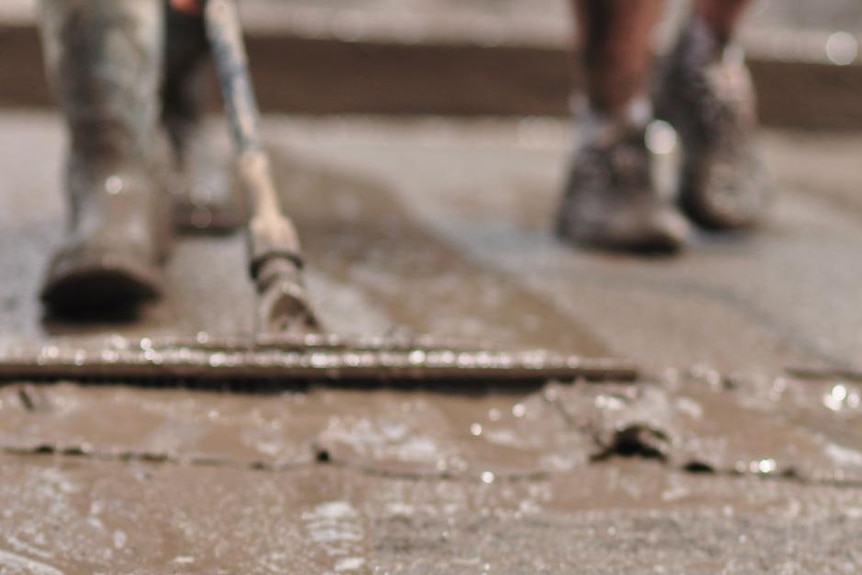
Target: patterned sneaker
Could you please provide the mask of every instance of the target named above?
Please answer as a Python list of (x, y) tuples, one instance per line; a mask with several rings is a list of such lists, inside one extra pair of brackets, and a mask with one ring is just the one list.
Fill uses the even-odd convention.
[(703, 22), (693, 17), (660, 73), (655, 103), (657, 116), (668, 121), (677, 131), (681, 140), (684, 159), (679, 198), (680, 207), (694, 222), (705, 228), (720, 230), (752, 228), (762, 220), (770, 199), (764, 166), (754, 143), (754, 133), (757, 127), (756, 98), (751, 79), (740, 49), (732, 46), (722, 48)]
[(640, 103), (623, 117), (615, 118), (589, 113), (583, 126), (581, 146), (575, 151), (569, 170), (568, 181), (557, 215), (557, 234), (564, 240), (605, 249), (644, 252), (677, 252), (686, 245), (690, 232), (690, 226), (676, 209), (671, 198), (659, 191), (654, 182), (654, 157), (646, 145), (646, 134), (651, 116), (648, 104)]

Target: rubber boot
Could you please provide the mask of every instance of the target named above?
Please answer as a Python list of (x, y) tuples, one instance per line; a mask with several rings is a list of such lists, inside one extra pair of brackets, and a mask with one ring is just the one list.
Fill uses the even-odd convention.
[(657, 115), (672, 124), (679, 134), (684, 154), (679, 202), (682, 210), (697, 224), (707, 229), (726, 230), (750, 228), (761, 222), (769, 203), (770, 193), (763, 163), (753, 139), (757, 125), (756, 97), (751, 78), (740, 49), (732, 45), (722, 45), (699, 18), (693, 17), (658, 75), (655, 102)]
[(68, 126), (69, 142), (65, 185), (69, 210), (69, 230), (50, 264), (40, 297), (52, 312), (73, 315), (132, 309), (144, 301), (160, 296), (163, 289), (160, 264), (166, 259), (170, 245), (169, 198), (160, 180), (155, 157), (158, 116), (158, 90), (164, 41), (163, 8), (159, 0), (42, 0), (42, 29), (48, 70)]
[(689, 225), (675, 207), (670, 193), (662, 193), (655, 184), (654, 169), (655, 158), (646, 145), (646, 133), (652, 117), (649, 104), (641, 101), (634, 104), (626, 112), (615, 117), (588, 111), (581, 115), (581, 141), (571, 160), (565, 192), (557, 213), (557, 234), (566, 241), (605, 249), (642, 252), (676, 252), (687, 244), (690, 233)]
[(186, 232), (227, 233), (237, 229), (244, 220), (234, 185), (223, 160), (216, 151), (204, 128), (205, 104), (205, 64), (210, 54), (203, 18), (167, 8), (167, 45), (165, 63), (165, 75), (162, 91), (162, 121), (172, 144), (174, 164), (174, 178), (172, 188), (174, 196), (174, 220), (177, 231)]

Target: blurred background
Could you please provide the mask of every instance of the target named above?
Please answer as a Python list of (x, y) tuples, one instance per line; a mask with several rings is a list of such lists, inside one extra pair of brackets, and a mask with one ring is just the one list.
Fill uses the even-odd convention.
[[(567, 113), (567, 98), (573, 83), (577, 84), (565, 51), (571, 42), (567, 0), (255, 0), (241, 1), (262, 104), (265, 110), (316, 113), (367, 113), (485, 115), (561, 115)], [(855, 103), (862, 91), (857, 40), (862, 32), (862, 8), (853, 0), (759, 0), (751, 10), (742, 34), (760, 94), (762, 118), (766, 126), (841, 129), (862, 127), (862, 108)], [(51, 102), (38, 64), (39, 50), (33, 15), (37, 0), (3, 0), (0, 11), (0, 105), (43, 106)], [(668, 17), (657, 38), (658, 49), (665, 45), (688, 9), (685, 0), (668, 1)]]

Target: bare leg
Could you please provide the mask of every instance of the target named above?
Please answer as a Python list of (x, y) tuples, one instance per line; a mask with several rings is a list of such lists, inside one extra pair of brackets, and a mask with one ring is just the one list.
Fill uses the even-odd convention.
[(722, 44), (726, 44), (733, 36), (736, 26), (747, 7), (751, 4), (751, 0), (698, 0), (696, 6), (696, 13), (706, 24), (715, 37)]
[(651, 45), (652, 30), (660, 15), (664, 4), (663, 0), (572, 0), (577, 25), (579, 49), (583, 59), (577, 64), (583, 68), (586, 85), (586, 92), (591, 108), (609, 114), (618, 114), (637, 97), (647, 97), (650, 71), (652, 62)]
[(572, 0), (573, 11), (578, 21), (580, 56), (575, 65), (582, 69), (586, 87), (578, 117), (581, 141), (571, 161), (565, 192), (557, 214), (557, 233), (563, 240), (602, 248), (635, 251), (676, 251), (686, 243), (689, 227), (670, 201), (655, 188), (653, 181), (653, 161), (646, 144), (646, 132), (653, 115), (649, 99), (650, 72), (652, 63), (651, 44), (652, 29), (662, 10), (664, 0)]

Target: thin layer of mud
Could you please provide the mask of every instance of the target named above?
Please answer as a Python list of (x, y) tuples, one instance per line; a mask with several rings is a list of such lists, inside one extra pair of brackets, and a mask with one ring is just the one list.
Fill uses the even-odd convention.
[(266, 396), (221, 394), (167, 389), (88, 388), (71, 385), (42, 386), (20, 385), (0, 389), (0, 448), (17, 453), (57, 452), (99, 458), (133, 458), (276, 469), (322, 461), (387, 475), (458, 479), (489, 483), (502, 479), (547, 477), (618, 456), (660, 460), (671, 469), (727, 475), (747, 475), (813, 483), (862, 484), (862, 411), (858, 406), (861, 390), (843, 382), (813, 387), (809, 381), (757, 378), (729, 382), (712, 371), (697, 370), (657, 381), (634, 384), (593, 383), (549, 384), (533, 394), (482, 392), (472, 395), (419, 391), (313, 389), (308, 392)]
[(487, 482), (499, 477), (533, 477), (586, 463), (593, 444), (581, 434), (571, 433), (556, 411), (540, 394), (528, 397), (488, 394), (474, 397), (416, 392), (316, 390), (306, 394), (289, 394), (274, 396), (232, 395), (174, 390), (134, 390), (108, 387), (86, 388), (70, 385), (43, 387), (20, 385), (0, 389), (0, 448), (17, 453), (54, 452), (96, 458), (163, 460), (195, 464), (273, 468), (289, 467), (319, 460), (385, 474), (419, 477), (455, 477)]
[(806, 430), (813, 435), (818, 445), (827, 458), (839, 471), (836, 476), (817, 469), (810, 469), (808, 474), (816, 480), (847, 479), (859, 481), (862, 476), (862, 387), (861, 383), (840, 379), (811, 380), (780, 376), (772, 378), (743, 378), (738, 381), (736, 394), (747, 409), (777, 418), (786, 425)]
[(583, 327), (561, 316), (555, 306), (533, 295), (497, 272), (477, 265), (419, 225), (404, 207), (398, 195), (385, 184), (356, 171), (341, 171), (331, 165), (320, 165), (308, 158), (297, 158), (290, 150), (275, 148), (275, 166), (284, 207), (299, 227), (308, 260), (314, 268), (366, 294), (364, 299), (372, 303), (384, 302), (394, 328), (466, 340), (489, 341), (489, 326), (493, 325), (493, 339), (496, 344), (559, 349), (588, 356), (608, 355), (607, 347)]
[[(581, 427), (594, 439), (597, 450), (594, 457), (600, 459), (616, 455), (637, 456), (662, 460), (674, 468), (697, 472), (782, 478), (808, 482), (830, 482), (858, 484), (862, 479), (862, 443), (852, 429), (858, 424), (858, 413), (835, 413), (836, 404), (830, 404), (836, 394), (846, 402), (853, 392), (840, 382), (820, 392), (811, 389), (808, 382), (778, 378), (755, 377), (728, 381), (715, 371), (701, 368), (683, 374), (671, 373), (661, 381), (634, 386), (616, 387), (600, 386), (560, 387), (553, 389), (553, 399), (571, 423)], [(846, 427), (851, 431), (835, 432)]]
[(312, 461), (314, 457), (308, 442), (313, 435), (306, 429), (304, 413), (307, 400), (306, 396), (289, 394), (263, 399), (258, 397), (172, 390), (141, 391), (122, 388), (86, 389), (69, 384), (49, 387), (13, 386), (0, 390), (0, 443), (8, 450), (22, 452), (58, 452), (100, 458), (171, 460), (207, 464), (283, 467)]
[(0, 562), (8, 572), (77, 575), (95, 572), (164, 573), (267, 573), (290, 572), (343, 573), (565, 573), (577, 564), (578, 572), (591, 574), (644, 573), (661, 566), (667, 573), (855, 573), (862, 559), (858, 551), (862, 497), (858, 490), (784, 484), (750, 478), (703, 477), (668, 472), (658, 465), (630, 462), (599, 465), (547, 480), (484, 483), (421, 481), (367, 475), (356, 471), (317, 466), (284, 473), (223, 469), (0, 456)]
[(350, 411), (329, 419), (316, 444), (333, 461), (368, 470), (397, 475), (468, 479), (472, 481), (489, 483), (498, 479), (541, 476), (587, 463), (592, 446), (588, 438), (569, 430), (554, 408), (546, 403), (540, 393), (523, 398), (489, 395), (473, 398), (433, 395), (403, 397), (379, 395), (371, 402), (357, 396)]

